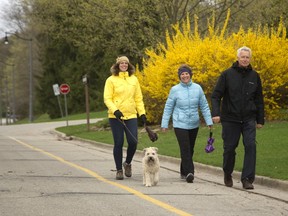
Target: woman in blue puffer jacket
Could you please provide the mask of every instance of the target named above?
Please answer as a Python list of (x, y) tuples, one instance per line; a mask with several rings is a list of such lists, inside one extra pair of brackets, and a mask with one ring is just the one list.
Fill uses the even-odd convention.
[(172, 87), (166, 102), (162, 118), (161, 127), (164, 132), (168, 130), (169, 121), (172, 114), (172, 121), (175, 134), (177, 138), (180, 149), (181, 159), (180, 169), (181, 179), (185, 179), (189, 183), (193, 183), (194, 177), (194, 167), (193, 160), (194, 148), (197, 135), (200, 123), (199, 111), (199, 107), (206, 123), (211, 130), (213, 124), (211, 116), (211, 112), (206, 98), (202, 88), (199, 84), (192, 82), (192, 72), (191, 68), (187, 65), (181, 65), (178, 70), (178, 74), (180, 81), (180, 83)]

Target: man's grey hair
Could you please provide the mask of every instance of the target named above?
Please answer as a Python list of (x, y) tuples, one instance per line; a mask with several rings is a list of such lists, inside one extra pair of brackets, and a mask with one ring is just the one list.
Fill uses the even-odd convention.
[(240, 52), (243, 51), (248, 51), (250, 54), (250, 58), (252, 55), (252, 50), (248, 47), (244, 46), (240, 48), (237, 50), (237, 56), (238, 58), (240, 56)]

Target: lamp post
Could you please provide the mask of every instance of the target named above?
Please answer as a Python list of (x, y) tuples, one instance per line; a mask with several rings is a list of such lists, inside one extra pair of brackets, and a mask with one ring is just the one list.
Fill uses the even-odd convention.
[(2, 117), (4, 116), (2, 116), (3, 112), (2, 107), (2, 82), (4, 75), (3, 77), (1, 73), (0, 76), (0, 124), (3, 125), (2, 121)]
[[(5, 110), (6, 114), (5, 115), (6, 125), (8, 125), (9, 109), (10, 109), (9, 106), (9, 97), (8, 80), (8, 76), (3, 74), (1, 74), (1, 89), (3, 85), (3, 88), (5, 92), (4, 96), (2, 93), (2, 89), (1, 92), (1, 108), (0, 106), (1, 110), (1, 126), (2, 124), (2, 116), (3, 112), (2, 107), (2, 99), (4, 99), (5, 103), (4, 107), (5, 106), (6, 107)], [(1, 67), (2, 71), (3, 73), (3, 67)], [(3, 83), (2, 81), (3, 79)]]
[(17, 122), (16, 121), (15, 116), (16, 118), (15, 103), (15, 66), (14, 64), (10, 64), (0, 61), (0, 63), (5, 64), (3, 65), (11, 66), (12, 68), (12, 115), (13, 123)]
[(5, 37), (4, 42), (5, 44), (9, 44), (8, 37), (8, 35), (14, 35), (18, 38), (25, 41), (29, 41), (29, 121), (30, 123), (33, 122), (33, 74), (32, 57), (32, 38), (24, 38), (18, 35), (17, 32), (13, 33), (7, 32), (5, 32)]

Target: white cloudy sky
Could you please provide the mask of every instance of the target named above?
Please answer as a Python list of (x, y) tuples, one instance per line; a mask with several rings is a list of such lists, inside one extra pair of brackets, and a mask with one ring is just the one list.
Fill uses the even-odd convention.
[(4, 32), (8, 30), (9, 30), (9, 24), (8, 26), (7, 21), (8, 20), (4, 19), (3, 15), (9, 6), (10, 2), (13, 2), (13, 0), (0, 0), (0, 35), (1, 37), (3, 30)]

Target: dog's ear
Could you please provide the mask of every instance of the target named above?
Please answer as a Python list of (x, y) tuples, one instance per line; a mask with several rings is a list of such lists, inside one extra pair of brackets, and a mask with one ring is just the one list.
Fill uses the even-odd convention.
[(143, 151), (144, 156), (147, 150), (147, 148), (144, 148)]
[(158, 152), (158, 148), (156, 147), (152, 147), (154, 151)]

